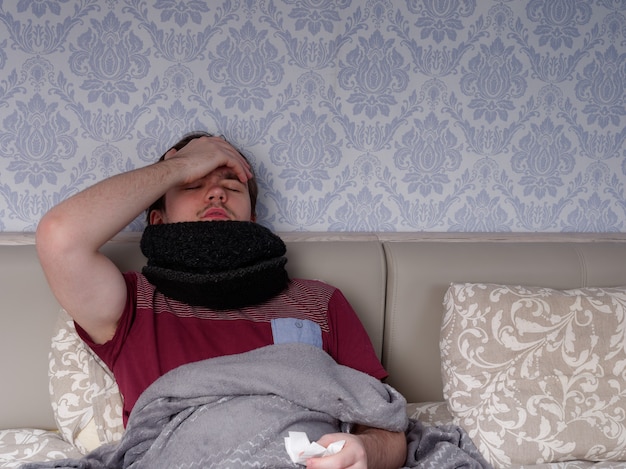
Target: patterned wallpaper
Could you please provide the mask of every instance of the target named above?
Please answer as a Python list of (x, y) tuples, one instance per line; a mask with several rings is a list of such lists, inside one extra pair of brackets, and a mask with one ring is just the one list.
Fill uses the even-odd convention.
[[(261, 189), (259, 216), (262, 223), (278, 231), (587, 232), (626, 232), (626, 0), (51, 0), (0, 0), (0, 231), (34, 231), (41, 215), (55, 203), (110, 175), (151, 163), (183, 134), (199, 128), (224, 135), (253, 161)], [(129, 229), (141, 230), (139, 218)]]

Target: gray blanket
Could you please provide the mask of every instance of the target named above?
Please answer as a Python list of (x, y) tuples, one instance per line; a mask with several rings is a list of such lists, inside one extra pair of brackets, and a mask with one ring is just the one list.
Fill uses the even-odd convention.
[[(100, 447), (80, 460), (69, 460), (25, 464), (22, 469), (49, 468), (80, 468), (89, 469), (112, 468), (235, 468), (248, 467), (291, 468), (300, 467), (290, 461), (284, 446), (284, 437), (291, 431), (304, 431), (313, 442), (326, 433), (350, 430), (351, 425), (356, 423), (395, 431), (407, 431), (410, 453), (407, 462), (411, 467), (430, 468), (488, 468), (470, 441), (456, 441), (447, 434), (428, 443), (415, 445), (415, 440), (427, 442), (424, 432), (432, 436), (428, 428), (406, 418), (405, 399), (391, 387), (358, 371), (336, 364), (323, 350), (303, 344), (285, 344), (265, 347), (244, 354), (221, 357), (181, 366), (161, 377), (142, 394), (131, 414), (125, 434), (119, 444)], [(451, 457), (457, 465), (444, 465), (440, 457)], [(431, 465), (424, 465), (430, 455), (435, 455)]]

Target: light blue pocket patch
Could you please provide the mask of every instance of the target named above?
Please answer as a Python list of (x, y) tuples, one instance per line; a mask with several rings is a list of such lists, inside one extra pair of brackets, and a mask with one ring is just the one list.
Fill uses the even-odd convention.
[(322, 348), (322, 335), (320, 326), (316, 323), (312, 321), (304, 319), (288, 318), (278, 318), (271, 320), (271, 325), (274, 342), (274, 344), (297, 343), (303, 343)]

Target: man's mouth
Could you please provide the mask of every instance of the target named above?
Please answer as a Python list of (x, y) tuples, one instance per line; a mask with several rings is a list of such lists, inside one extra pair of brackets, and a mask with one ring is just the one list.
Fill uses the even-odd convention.
[(226, 210), (222, 208), (212, 207), (204, 211), (202, 218), (204, 220), (229, 220), (230, 218)]

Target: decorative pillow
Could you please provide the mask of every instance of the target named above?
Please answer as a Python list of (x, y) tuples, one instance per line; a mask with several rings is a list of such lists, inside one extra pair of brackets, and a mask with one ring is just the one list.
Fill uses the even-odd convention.
[(593, 461), (626, 460), (626, 288), (590, 288), (562, 291), (545, 288), (480, 284), (451, 284), (444, 299), (445, 310), (440, 341), (445, 398), (455, 422), (464, 428), (482, 453), (496, 468), (519, 464), (535, 464), (580, 459)]
[(64, 439), (85, 453), (103, 444), (120, 440), (124, 430), (122, 419), (122, 400), (116, 383), (109, 369), (103, 363), (80, 338), (76, 332), (73, 321), (66, 312), (62, 310), (58, 319), (52, 341), (49, 357), (49, 382), (53, 412), (58, 427)]
[(409, 418), (416, 419), (430, 426), (439, 426), (453, 423), (453, 419), (445, 402), (422, 402), (418, 403), (407, 403), (407, 413)]
[(73, 458), (79, 458), (83, 455), (76, 448), (66, 441), (56, 432), (37, 429), (26, 429), (14, 429), (0, 430), (0, 467), (5, 468), (18, 468), (27, 462), (46, 461), (58, 459)]

